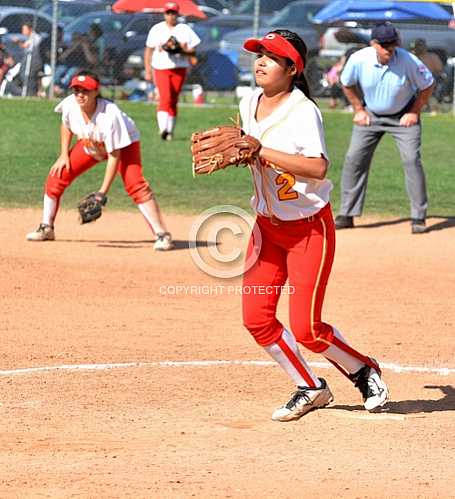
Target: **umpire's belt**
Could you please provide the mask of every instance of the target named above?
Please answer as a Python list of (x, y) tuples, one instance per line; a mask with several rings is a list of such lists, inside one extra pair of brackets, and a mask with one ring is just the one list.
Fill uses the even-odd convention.
[(370, 109), (368, 110), (377, 117), (384, 118), (399, 119), (405, 114), (410, 111), (410, 110), (416, 99), (416, 98), (417, 97), (413, 96), (410, 101), (406, 104), (407, 105), (398, 112), (393, 114), (380, 114), (376, 113)]

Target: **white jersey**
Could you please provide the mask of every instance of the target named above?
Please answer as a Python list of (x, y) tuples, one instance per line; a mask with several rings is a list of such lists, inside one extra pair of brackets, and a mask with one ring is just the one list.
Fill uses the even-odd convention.
[(86, 123), (83, 117), (81, 109), (76, 100), (75, 95), (70, 95), (61, 101), (55, 108), (55, 112), (61, 112), (63, 125), (67, 128), (83, 142), (85, 152), (96, 159), (100, 160), (104, 158), (106, 154), (116, 150), (124, 148), (140, 139), (140, 134), (133, 120), (120, 110), (116, 104), (104, 98), (98, 98), (96, 110), (90, 121)]
[[(291, 154), (301, 154), (307, 157), (328, 157), (325, 143), (322, 116), (317, 106), (298, 89), (294, 89), (287, 100), (270, 115), (258, 123), (255, 117), (259, 96), (263, 93), (260, 88), (248, 96), (244, 97), (240, 103), (240, 111), (243, 129), (249, 134), (257, 138), (263, 146)], [(251, 168), (255, 190), (250, 204), (258, 214), (269, 217), (274, 216), (282, 220), (295, 220), (312, 216), (323, 208), (328, 203), (333, 184), (328, 180), (311, 179), (291, 174), (276, 166), (264, 167), (260, 160)]]
[(183, 68), (189, 67), (189, 62), (188, 57), (180, 54), (170, 54), (160, 47), (173, 35), (181, 44), (186, 44), (188, 49), (194, 49), (201, 41), (198, 35), (186, 24), (178, 24), (175, 26), (170, 26), (164, 21), (154, 25), (150, 30), (146, 42), (146, 46), (154, 49), (151, 62), (152, 68), (160, 70), (166, 69)]

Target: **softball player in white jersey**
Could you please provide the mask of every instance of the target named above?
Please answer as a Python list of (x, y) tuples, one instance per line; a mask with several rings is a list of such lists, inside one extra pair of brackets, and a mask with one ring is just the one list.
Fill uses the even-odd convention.
[[(332, 184), (326, 177), (328, 162), (321, 113), (309, 96), (308, 86), (303, 73), (306, 57), (306, 46), (299, 36), (287, 30), (276, 30), (259, 39), (248, 39), (244, 45), (245, 50), (259, 54), (255, 63), (255, 78), (259, 89), (241, 101), (240, 110), (244, 131), (258, 139), (262, 145), (260, 157), (252, 171), (255, 193), (251, 203), (257, 214), (257, 225), (261, 231), (262, 245), (255, 265), (245, 273), (243, 285), (249, 289), (268, 289), (273, 294), (243, 294), (243, 317), (245, 325), (255, 339), (281, 366), (298, 387), (289, 400), (272, 414), (272, 419), (278, 421), (296, 420), (312, 410), (328, 405), (334, 399), (325, 380), (315, 375), (299, 351), (298, 342), (314, 352), (321, 353), (352, 381), (361, 392), (365, 408), (371, 410), (383, 405), (389, 396), (376, 361), (350, 347), (339, 331), (321, 319), (324, 296), (333, 261), (335, 246), (335, 229), (329, 199)], [(293, 292), (290, 296), (290, 329), (285, 328), (275, 316), (281, 288), (287, 280)], [(252, 238), (247, 252), (255, 251)]]
[[(161, 138), (165, 140), (172, 140), (177, 117), (177, 108), (179, 95), (183, 87), (187, 72), (190, 65), (190, 58), (195, 57), (195, 48), (201, 41), (195, 31), (185, 23), (177, 23), (177, 16), (179, 12), (179, 4), (171, 1), (164, 4), (164, 21), (153, 26), (149, 32), (144, 53), (145, 79), (154, 82), (159, 92), (159, 102), (157, 112), (157, 121)], [(174, 36), (182, 46), (182, 52), (175, 54), (170, 54), (162, 48), (170, 36)]]
[[(42, 222), (36, 230), (27, 234), (27, 241), (47, 241), (55, 239), (54, 224), (63, 194), (76, 178), (81, 175), (101, 161), (107, 160), (104, 178), (98, 193), (106, 196), (118, 172), (121, 176), (126, 190), (137, 206), (157, 238), (154, 244), (154, 250), (165, 251), (173, 248), (171, 236), (167, 230), (157, 201), (149, 184), (143, 176), (139, 132), (133, 121), (112, 102), (101, 97), (99, 77), (89, 71), (82, 71), (73, 77), (70, 86), (73, 90), (74, 94), (66, 98), (58, 104), (55, 110), (62, 113), (61, 138), (61, 154), (51, 169), (46, 181), (44, 194)], [(75, 146), (71, 146), (73, 136), (78, 137)]]

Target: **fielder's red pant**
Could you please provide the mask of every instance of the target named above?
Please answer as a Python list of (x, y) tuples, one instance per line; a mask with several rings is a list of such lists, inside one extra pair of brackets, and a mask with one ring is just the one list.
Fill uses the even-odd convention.
[[(120, 151), (120, 159), (118, 167), (118, 171), (122, 178), (126, 191), (136, 204), (140, 204), (149, 201), (153, 196), (150, 186), (143, 176), (142, 169), (140, 149), (140, 142), (138, 141), (131, 144)], [(69, 173), (66, 169), (62, 171), (61, 179), (56, 176), (48, 176), (45, 186), (45, 191), (48, 196), (58, 201), (66, 189), (77, 177), (85, 172), (98, 163), (99, 161), (85, 153), (81, 141), (78, 141), (70, 152), (70, 163), (71, 167)]]
[(165, 111), (171, 116), (177, 116), (177, 104), (179, 96), (183, 86), (186, 74), (186, 68), (173, 68), (175, 69), (158, 70), (154, 70), (154, 80), (159, 92), (159, 102), (158, 111)]
[[(266, 346), (279, 341), (284, 327), (276, 318), (276, 309), (281, 292), (280, 287), (285, 285), (287, 278), (289, 287), (290, 327), (298, 342), (314, 352), (323, 353), (333, 341), (334, 334), (331, 326), (321, 321), (321, 313), (326, 287), (334, 258), (335, 244), (335, 229), (330, 205), (327, 205), (311, 219), (305, 219), (273, 225), (269, 218), (258, 216), (256, 222), (261, 232), (262, 244), (257, 262), (244, 274), (243, 282), (244, 290), (242, 297), (244, 324), (259, 345)], [(259, 286), (268, 286), (265, 293), (249, 292)], [(253, 239), (251, 238), (247, 253), (253, 252)]]

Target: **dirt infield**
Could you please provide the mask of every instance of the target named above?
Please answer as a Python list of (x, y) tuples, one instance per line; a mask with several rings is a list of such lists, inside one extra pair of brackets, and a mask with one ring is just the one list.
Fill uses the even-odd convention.
[[(275, 423), (269, 418), (274, 408), (286, 400), (293, 388), (287, 378), (253, 342), (241, 325), (240, 296), (233, 290), (240, 280), (224, 281), (207, 276), (193, 264), (188, 248), (188, 231), (194, 218), (181, 216), (168, 217), (179, 250), (168, 253), (153, 253), (148, 229), (138, 213), (108, 212), (97, 223), (79, 227), (72, 212), (62, 212), (55, 243), (26, 243), (23, 235), (36, 226), (40, 215), (36, 210), (0, 210), (1, 256), (1, 298), (0, 498), (121, 498), (305, 498), (440, 498), (455, 497), (455, 436), (455, 343), (455, 227), (438, 219), (428, 220), (434, 229), (427, 234), (411, 236), (408, 221), (362, 219), (363, 227), (339, 233), (337, 255), (325, 305), (325, 319), (337, 326), (354, 345), (382, 362), (392, 398), (384, 412), (369, 415), (362, 408), (357, 391), (321, 357), (307, 354), (319, 374), (328, 380), (336, 400), (328, 409), (311, 413), (296, 423)], [(203, 294), (203, 286), (221, 285), (219, 294)], [(193, 286), (193, 292), (176, 292), (177, 286)], [(279, 314), (287, 324), (285, 298)]]

